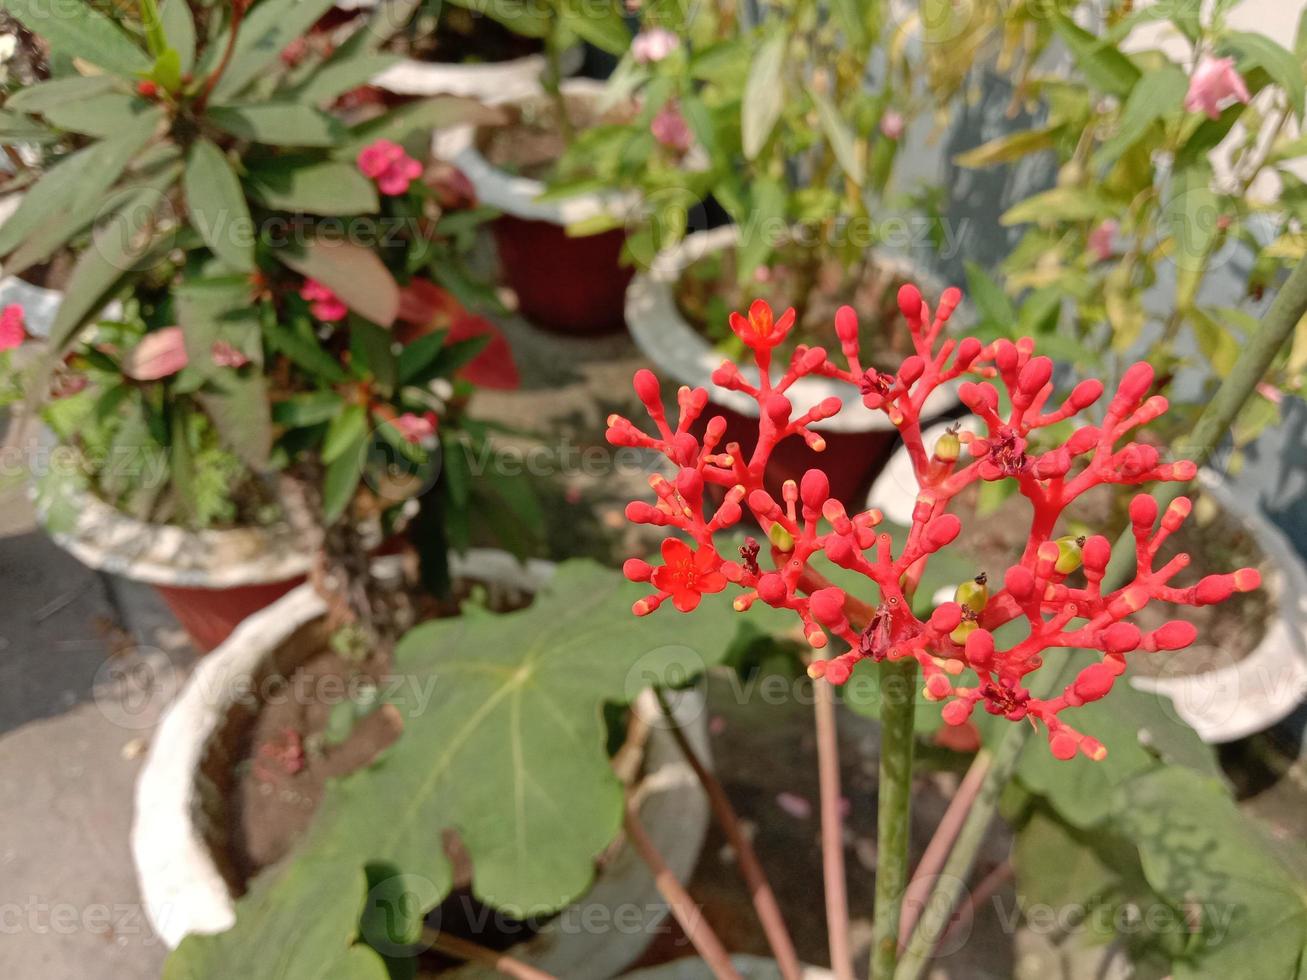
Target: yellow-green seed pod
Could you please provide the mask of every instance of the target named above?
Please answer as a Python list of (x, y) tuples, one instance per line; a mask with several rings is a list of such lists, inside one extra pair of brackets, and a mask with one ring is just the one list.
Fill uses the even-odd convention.
[(957, 460), (961, 450), (961, 442), (956, 432), (948, 431), (936, 441), (933, 452), (934, 458), (946, 462), (953, 462)]
[(983, 573), (971, 581), (960, 583), (955, 592), (955, 601), (976, 615), (983, 612), (988, 602), (989, 592), (987, 585), (987, 576)]
[(1056, 572), (1063, 575), (1069, 574), (1080, 568), (1082, 563), (1082, 548), (1086, 540), (1085, 536), (1075, 536), (1067, 535), (1056, 540), (1059, 554), (1054, 566)]
[(768, 532), (768, 536), (771, 543), (775, 548), (782, 552), (789, 552), (793, 550), (794, 544), (794, 539), (788, 530), (779, 522), (774, 522), (771, 526)]
[(964, 645), (967, 639), (978, 627), (977, 621), (971, 619), (963, 619), (954, 629), (950, 634), (950, 638), (955, 644)]

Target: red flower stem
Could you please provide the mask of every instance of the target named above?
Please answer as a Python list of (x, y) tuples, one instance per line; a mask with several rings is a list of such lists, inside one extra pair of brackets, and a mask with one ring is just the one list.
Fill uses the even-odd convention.
[(433, 929), (425, 929), (424, 936), (436, 950), (469, 962), (480, 963), (516, 980), (558, 980), (553, 975), (515, 959), (503, 953), (497, 952), (464, 939)]
[(662, 710), (671, 724), (671, 732), (679, 747), (704, 789), (714, 813), (737, 859), (739, 870), (749, 889), (756, 912), (774, 956), (785, 980), (800, 980), (802, 968), (774, 893), (752, 845), (742, 830), (739, 819), (720, 781), (705, 766), (676, 722), (662, 689), (655, 689)]
[(944, 865), (951, 849), (980, 790), (991, 763), (991, 754), (982, 749), (974, 759), (948, 806), (929, 843), (904, 895), (899, 931), (900, 952), (905, 948), (924, 907), (924, 902)]
[[(997, 807), (998, 798), (1011, 776), (1032, 729), (1021, 724), (1007, 730), (994, 753), (993, 762), (925, 910), (896, 973), (895, 980), (919, 980), (952, 914)], [(1255, 387), (1307, 311), (1307, 258), (1301, 260), (1280, 290), (1257, 331), (1200, 416), (1188, 440), (1185, 453), (1201, 465), (1222, 441), (1232, 422), (1255, 391)], [(1130, 575), (1132, 561), (1112, 562), (1102, 584), (1105, 592), (1121, 584)], [(1036, 675), (1030, 691), (1039, 686), (1044, 694), (1057, 689), (1072, 672), (1069, 663), (1056, 675)], [(1179, 482), (1157, 488), (1158, 507), (1163, 509), (1185, 489)], [(1118, 550), (1128, 554), (1129, 529), (1122, 535)]]
[(206, 80), (203, 88), (194, 103), (194, 111), (197, 116), (203, 112), (214, 89), (226, 71), (233, 57), (241, 24), (248, 4), (248, 0), (234, 0), (231, 25), (226, 47), (218, 65)]
[(656, 886), (697, 952), (709, 966), (717, 980), (741, 980), (724, 946), (704, 918), (700, 909), (667, 865), (640, 822), (633, 801), (628, 797), (625, 813), (624, 826), (628, 838), (638, 854), (653, 872)]
[(843, 850), (843, 819), (841, 805), (841, 785), (839, 751), (833, 686), (825, 683), (814, 682), (814, 707), (818, 762), (822, 860), (829, 952), (832, 970), (838, 980), (853, 980), (846, 881)]

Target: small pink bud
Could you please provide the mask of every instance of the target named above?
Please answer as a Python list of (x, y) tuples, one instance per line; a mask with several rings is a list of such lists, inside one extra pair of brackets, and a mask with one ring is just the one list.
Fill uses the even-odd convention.
[(925, 684), (927, 695), (933, 699), (938, 700), (948, 696), (952, 691), (952, 686), (947, 677), (941, 673), (931, 674)]
[(767, 397), (764, 408), (769, 418), (777, 425), (782, 425), (789, 421), (792, 410), (792, 405), (789, 399), (781, 394), (775, 392)]
[(1132, 523), (1136, 528), (1151, 529), (1156, 522), (1158, 511), (1157, 503), (1152, 497), (1146, 494), (1139, 494), (1134, 497), (1129, 506), (1129, 515)]
[(1004, 584), (1007, 591), (1018, 601), (1023, 601), (1033, 594), (1035, 587), (1035, 579), (1033, 573), (1023, 565), (1017, 565), (1009, 568), (1005, 574)]
[(846, 596), (842, 589), (835, 587), (828, 587), (813, 592), (810, 598), (810, 611), (817, 620), (827, 626), (836, 626), (845, 621), (844, 606)]
[(1072, 456), (1077, 456), (1089, 451), (1097, 444), (1102, 432), (1095, 426), (1085, 426), (1076, 430), (1065, 444), (1065, 448)]
[(1153, 631), (1144, 639), (1144, 647), (1150, 651), (1180, 650), (1192, 644), (1197, 637), (1197, 628), (1187, 621), (1173, 620)]
[(821, 511), (830, 496), (830, 482), (825, 473), (816, 469), (809, 469), (804, 474), (802, 478), (800, 493), (804, 505), (815, 511)]
[(1044, 356), (1037, 356), (1027, 362), (1020, 372), (1017, 383), (1018, 390), (1027, 396), (1034, 397), (1047, 384), (1051, 377), (1053, 366), (1051, 359)]
[(843, 305), (837, 311), (835, 317), (835, 325), (837, 334), (842, 343), (847, 344), (855, 342), (858, 338), (859, 330), (858, 318), (855, 310), (851, 306)]
[(751, 510), (760, 517), (768, 518), (773, 520), (781, 514), (780, 507), (772, 497), (765, 490), (757, 489), (749, 493), (748, 503)]
[(910, 321), (920, 320), (922, 311), (922, 296), (917, 287), (911, 284), (905, 284), (900, 287), (898, 294), (898, 305), (903, 316)]
[(630, 558), (623, 564), (623, 573), (631, 582), (648, 582), (653, 572), (652, 566), (647, 562), (637, 558)]
[(1169, 504), (1162, 518), (1161, 526), (1169, 532), (1174, 532), (1184, 523), (1192, 509), (1192, 504), (1189, 498), (1181, 496), (1177, 498)]
[(953, 726), (963, 725), (969, 718), (974, 706), (973, 702), (962, 699), (957, 699), (944, 706), (941, 711), (941, 717), (946, 724)]
[(983, 669), (989, 666), (993, 661), (995, 650), (995, 642), (991, 632), (984, 629), (975, 629), (966, 638), (964, 649), (967, 660), (972, 666)]
[(966, 337), (959, 343), (955, 357), (955, 366), (960, 369), (966, 368), (978, 357), (983, 349), (982, 343), (976, 337)]
[(1107, 666), (1099, 662), (1084, 669), (1074, 682), (1073, 688), (1077, 696), (1084, 701), (1094, 701), (1100, 699), (1108, 693), (1115, 682), (1116, 676)]
[(638, 397), (645, 406), (651, 410), (661, 411), (661, 399), (659, 383), (653, 372), (647, 369), (641, 369), (636, 372), (633, 381), (634, 389)]
[(1077, 755), (1078, 746), (1075, 736), (1065, 732), (1059, 732), (1050, 738), (1050, 751), (1057, 760), (1068, 761)]
[(1077, 384), (1068, 398), (1068, 403), (1074, 411), (1079, 412), (1090, 406), (1100, 398), (1104, 389), (1102, 382), (1096, 379), (1086, 379)]
[(1142, 361), (1134, 364), (1125, 372), (1117, 390), (1116, 399), (1129, 410), (1141, 401), (1153, 383), (1154, 377), (1154, 370), (1151, 365)]
[(930, 626), (939, 633), (951, 633), (962, 620), (962, 608), (957, 602), (945, 602), (936, 608), (932, 613), (930, 619)]
[(904, 359), (898, 373), (899, 380), (905, 385), (910, 385), (923, 375), (925, 365), (924, 360), (919, 356), (914, 354)]
[(960, 519), (954, 514), (944, 514), (927, 524), (925, 531), (925, 540), (931, 550), (937, 550), (946, 546), (956, 539), (961, 529)]
[(1103, 631), (1103, 642), (1105, 651), (1111, 653), (1125, 653), (1136, 649), (1141, 641), (1141, 634), (1139, 628), (1131, 623), (1123, 622), (1116, 622)]
[(788, 595), (788, 590), (782, 577), (774, 572), (769, 572), (760, 577), (757, 587), (760, 599), (769, 604), (776, 605), (784, 602)]
[(1101, 535), (1096, 535), (1088, 537), (1082, 548), (1082, 563), (1086, 568), (1100, 572), (1106, 568), (1111, 556), (1111, 545), (1107, 538)]

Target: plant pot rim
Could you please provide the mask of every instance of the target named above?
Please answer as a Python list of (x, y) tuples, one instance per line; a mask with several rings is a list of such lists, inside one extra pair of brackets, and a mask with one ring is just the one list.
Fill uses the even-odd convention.
[[(160, 722), (137, 782), (131, 846), (146, 916), (167, 947), (175, 948), (186, 935), (221, 933), (235, 923), (235, 902), (200, 827), (203, 793), (212, 791), (199, 771), (205, 753), (225, 724), (242, 679), (254, 675), (296, 631), (327, 611), (324, 600), (306, 583), (243, 622), (226, 642), (202, 660)], [(607, 933), (563, 927), (557, 918), (510, 954), (557, 976), (575, 976), (578, 970), (595, 970), (595, 975), (617, 975), (634, 962), (655, 934), (651, 926), (667, 913), (648, 868), (624, 844), (593, 883), (583, 901), (596, 905), (639, 908), (648, 917), (644, 928)], [(698, 781), (669, 731), (651, 724), (645, 748), (640, 815), (675, 875), (685, 881), (695, 866), (707, 832), (708, 805)], [(524, 567), (510, 554), (492, 549), (473, 549), (463, 556), (451, 555), (451, 572), (533, 592), (553, 576), (553, 563), (532, 560)], [(676, 708), (695, 751), (711, 766), (702, 687), (685, 691)], [(644, 692), (641, 708), (658, 711), (651, 692)]]
[[(1166, 695), (1173, 702), (1175, 713), (1208, 743), (1218, 744), (1243, 738), (1277, 724), (1290, 714), (1307, 696), (1307, 567), (1281, 531), (1262, 514), (1254, 501), (1237, 492), (1217, 471), (1202, 467), (1197, 478), (1202, 490), (1248, 530), (1265, 556), (1269, 568), (1262, 585), (1275, 599), (1276, 610), (1259, 644), (1247, 656), (1231, 664), (1199, 674), (1171, 677), (1130, 676), (1130, 683), (1138, 690)], [(872, 486), (866, 506), (880, 508), (887, 518), (900, 524), (908, 522), (917, 493), (906, 451), (900, 447)], [(927, 443), (943, 434), (948, 425), (940, 424), (922, 432)], [(963, 419), (963, 427), (977, 432), (981, 426), (973, 419)]]
[[(542, 91), (540, 79), (547, 67), (547, 60), (541, 52), (498, 62), (466, 63), (450, 63), (426, 61), (414, 58), (404, 58), (372, 78), (370, 84), (393, 94), (409, 96), (455, 95), (486, 101), (498, 101), (535, 95)], [(580, 45), (573, 45), (561, 52), (561, 71), (567, 76), (579, 70), (584, 59), (584, 51)]]
[[(157, 586), (188, 588), (225, 589), (284, 581), (306, 575), (312, 564), (312, 554), (304, 545), (303, 536), (287, 523), (194, 531), (171, 525), (150, 524), (123, 513), (61, 473), (61, 467), (52, 465), (44, 478), (32, 482), (29, 492), (40, 524), (58, 545), (91, 568)], [(76, 513), (71, 528), (52, 527), (51, 512), (58, 504), (61, 511)]]
[[(478, 201), (517, 218), (547, 222), (564, 227), (603, 216), (623, 221), (638, 207), (640, 197), (637, 193), (609, 192), (580, 193), (562, 200), (541, 202), (537, 200), (548, 188), (543, 181), (511, 174), (491, 164), (481, 153), (476, 144), (477, 126), (468, 124), (439, 130), (433, 136), (433, 152), (435, 157), (456, 166), (474, 186)], [(561, 90), (564, 95), (595, 99), (603, 94), (607, 84), (593, 79), (572, 78), (562, 81)], [(543, 91), (537, 90), (528, 92), (499, 92), (485, 101), (490, 105), (516, 103), (543, 97)]]
[[(726, 360), (682, 315), (676, 303), (675, 286), (683, 271), (703, 256), (730, 248), (739, 242), (739, 226), (728, 225), (690, 234), (675, 246), (657, 254), (647, 270), (637, 273), (627, 290), (625, 306), (626, 322), (637, 345), (664, 373), (689, 386), (706, 388), (711, 401), (747, 417), (758, 417), (758, 404), (744, 392), (723, 389), (712, 383), (712, 372)], [(810, 426), (818, 431), (847, 433), (895, 430), (885, 413), (866, 409), (859, 393), (840, 381), (812, 375), (797, 380), (787, 393), (801, 412), (829, 397), (838, 398), (844, 407), (839, 414)], [(925, 285), (927, 291), (935, 291), (936, 277), (914, 266), (906, 257), (876, 248), (871, 252), (881, 264), (902, 269), (905, 276)], [(939, 417), (959, 405), (955, 384), (938, 387), (923, 406), (923, 418)], [(740, 364), (744, 377), (756, 383), (758, 376), (756, 365)], [(966, 325), (961, 310), (953, 322)]]

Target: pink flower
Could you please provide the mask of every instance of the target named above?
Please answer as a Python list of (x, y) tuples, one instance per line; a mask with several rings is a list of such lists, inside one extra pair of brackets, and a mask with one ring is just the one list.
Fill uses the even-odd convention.
[(17, 304), (12, 304), (5, 307), (0, 313), (0, 352), (11, 350), (20, 346), (27, 337), (23, 308)]
[(130, 378), (140, 381), (158, 380), (175, 374), (187, 365), (188, 359), (182, 329), (176, 326), (171, 326), (149, 333), (128, 352), (123, 362), (123, 371)]
[(1098, 224), (1089, 234), (1087, 244), (1090, 253), (1096, 262), (1101, 262), (1107, 260), (1113, 255), (1115, 238), (1119, 228), (1118, 221), (1107, 219)]
[(422, 165), (415, 159), (407, 155), (402, 146), (390, 140), (379, 139), (362, 150), (358, 155), (357, 164), (362, 173), (375, 181), (383, 194), (394, 196), (406, 193), (410, 184), (422, 174)]
[(237, 369), (249, 364), (249, 358), (242, 352), (227, 342), (219, 340), (214, 342), (211, 349), (212, 361), (216, 366)]
[(399, 433), (401, 437), (409, 443), (416, 444), (435, 434), (437, 430), (438, 420), (434, 412), (428, 412), (421, 416), (411, 413), (406, 413), (395, 418), (391, 423)]
[(679, 38), (672, 32), (664, 28), (655, 27), (640, 32), (634, 38), (631, 45), (631, 52), (635, 61), (640, 64), (658, 63), (680, 47)]
[(880, 132), (887, 138), (893, 140), (900, 140), (905, 130), (905, 121), (903, 116), (898, 112), (892, 109), (887, 109), (881, 117), (879, 125)]
[(693, 134), (688, 124), (674, 103), (670, 103), (662, 108), (651, 122), (650, 129), (655, 138), (660, 144), (681, 153), (687, 151), (693, 143)]
[(1216, 58), (1204, 57), (1191, 77), (1189, 89), (1184, 101), (1184, 108), (1188, 111), (1202, 111), (1211, 119), (1218, 119), (1221, 109), (1232, 102), (1249, 103), (1250, 96), (1244, 81), (1235, 67), (1233, 58)]
[(318, 281), (310, 278), (306, 280), (299, 292), (300, 297), (309, 302), (311, 315), (324, 322), (332, 322), (341, 320), (347, 315), (348, 309), (344, 302), (330, 289)]

